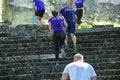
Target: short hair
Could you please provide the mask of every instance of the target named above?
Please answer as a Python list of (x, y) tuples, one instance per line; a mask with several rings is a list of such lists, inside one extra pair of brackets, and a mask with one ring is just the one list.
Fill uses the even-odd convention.
[(68, 5), (68, 3), (67, 2), (63, 2), (62, 5)]
[(74, 55), (74, 58), (81, 59), (79, 60), (84, 61), (84, 58), (82, 54), (78, 53)]
[(58, 14), (58, 13), (55, 9), (53, 12), (52, 10), (52, 15), (55, 16), (59, 15)]

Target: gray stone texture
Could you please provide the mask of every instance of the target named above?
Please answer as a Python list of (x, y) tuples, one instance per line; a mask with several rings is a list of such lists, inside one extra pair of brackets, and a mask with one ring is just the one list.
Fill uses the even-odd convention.
[[(91, 0), (93, 1), (89, 0), (86, 0), (87, 8), (87, 16), (93, 15), (93, 18), (97, 17), (97, 21), (98, 20), (106, 21), (119, 22), (120, 20), (120, 1), (118, 0)], [(32, 10), (32, 4), (31, 0), (2, 0), (7, 2), (4, 3), (5, 7), (4, 5), (3, 10), (4, 13), (2, 14), (6, 14), (3, 16), (6, 16), (5, 20), (6, 22), (6, 20), (14, 25), (22, 24), (27, 23), (31, 23), (31, 19), (34, 14)], [(51, 16), (51, 10), (59, 10), (61, 7), (62, 0), (57, 1), (56, 0), (54, 1), (53, 2), (53, 4), (54, 4), (55, 1), (56, 3), (56, 5), (54, 5), (52, 5), (50, 2), (49, 4), (48, 0), (44, 0), (45, 2), (46, 8), (46, 12), (44, 18), (47, 19)], [(69, 1), (68, 1), (69, 3), (71, 2)], [(96, 15), (97, 13), (97, 16)]]
[[(53, 41), (51, 36), (48, 30), (48, 26), (46, 25), (45, 25), (41, 27), (39, 32), (36, 33), (36, 29), (39, 28), (35, 25), (28, 25), (30, 24), (22, 25), (18, 25), (16, 28), (10, 27), (4, 24), (5, 25), (0, 25), (0, 80), (60, 80), (61, 74), (66, 64), (67, 64), (72, 61), (72, 58), (75, 53), (73, 51), (71, 39), (69, 39), (69, 48), (67, 52), (67, 56), (66, 58), (62, 58), (57, 61), (55, 60), (54, 56), (53, 45)], [(120, 80), (120, 32), (120, 28), (115, 28), (111, 25), (103, 25), (103, 27), (101, 26), (95, 26), (91, 29), (85, 29), (77, 30), (76, 37), (77, 35), (77, 39), (78, 51), (83, 54), (86, 62), (90, 63), (94, 67), (96, 72), (97, 72), (97, 80)]]

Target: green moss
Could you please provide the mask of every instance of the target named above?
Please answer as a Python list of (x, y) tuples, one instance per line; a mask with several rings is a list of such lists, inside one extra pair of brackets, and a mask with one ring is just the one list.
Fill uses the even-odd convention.
[(88, 28), (92, 28), (92, 26), (87, 24), (88, 23), (81, 23), (81, 25), (77, 28), (79, 29)]
[(12, 21), (14, 26), (21, 24), (25, 24), (32, 23), (32, 19), (33, 13), (31, 11), (27, 10), (26, 10), (22, 12), (16, 12), (16, 15), (15, 13), (14, 17)]
[(5, 4), (9, 2), (9, 0), (3, 0), (2, 7), (3, 7), (2, 14), (2, 18), (3, 22), (8, 22), (7, 16), (7, 12), (8, 8), (7, 10), (7, 4)]

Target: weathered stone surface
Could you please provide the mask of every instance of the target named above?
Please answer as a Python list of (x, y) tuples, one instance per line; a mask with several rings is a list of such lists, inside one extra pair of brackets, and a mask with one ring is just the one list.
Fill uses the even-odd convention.
[[(61, 74), (66, 64), (67, 64), (72, 61), (72, 58), (75, 53), (74, 53), (72, 48), (73, 46), (71, 41), (69, 41), (69, 49), (67, 53), (68, 58), (64, 58), (57, 61), (54, 59), (53, 46), (52, 38), (49, 33), (47, 26), (41, 27), (40, 32), (36, 33), (37, 26), (33, 25), (20, 25), (15, 28), (12, 28), (5, 25), (1, 25), (0, 31), (0, 80), (60, 80)], [(119, 46), (120, 48), (120, 28), (108, 27), (95, 27), (91, 29), (85, 29), (77, 30), (77, 35), (76, 33), (77, 39), (78, 51), (83, 54), (86, 62), (90, 63), (94, 67), (96, 71), (98, 76), (98, 80), (119, 80), (120, 78), (120, 51)], [(34, 28), (35, 32), (31, 32)]]
[[(32, 23), (31, 19), (34, 14), (32, 10), (32, 1), (30, 0), (3, 0), (3, 11), (2, 16), (3, 14), (3, 20), (7, 22), (12, 23), (14, 25), (29, 23)], [(118, 0), (95, 0), (89, 1), (91, 0), (86, 0), (87, 8), (87, 16), (93, 15), (93, 19), (91, 20), (98, 19), (96, 20), (108, 21), (112, 21), (116, 22), (120, 21), (120, 1)], [(60, 10), (61, 7), (62, 9), (62, 1), (64, 0), (58, 0), (60, 1), (56, 0), (52, 1), (48, 0), (44, 0), (46, 7), (46, 12), (44, 16), (44, 18), (48, 19), (49, 18), (51, 14), (50, 14), (52, 10)], [(70, 3), (71, 3), (70, 1), (72, 0), (67, 0), (69, 4)]]

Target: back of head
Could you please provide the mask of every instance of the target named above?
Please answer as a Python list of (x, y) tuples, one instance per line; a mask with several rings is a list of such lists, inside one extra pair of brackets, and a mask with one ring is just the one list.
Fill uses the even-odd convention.
[(78, 61), (79, 60), (84, 61), (84, 58), (82, 54), (78, 53), (74, 55), (74, 61)]
[(54, 10), (53, 12), (52, 10), (52, 15), (55, 16), (59, 15), (58, 14), (58, 12)]
[(63, 7), (67, 7), (68, 5), (66, 1), (62, 1), (64, 2), (62, 3)]

